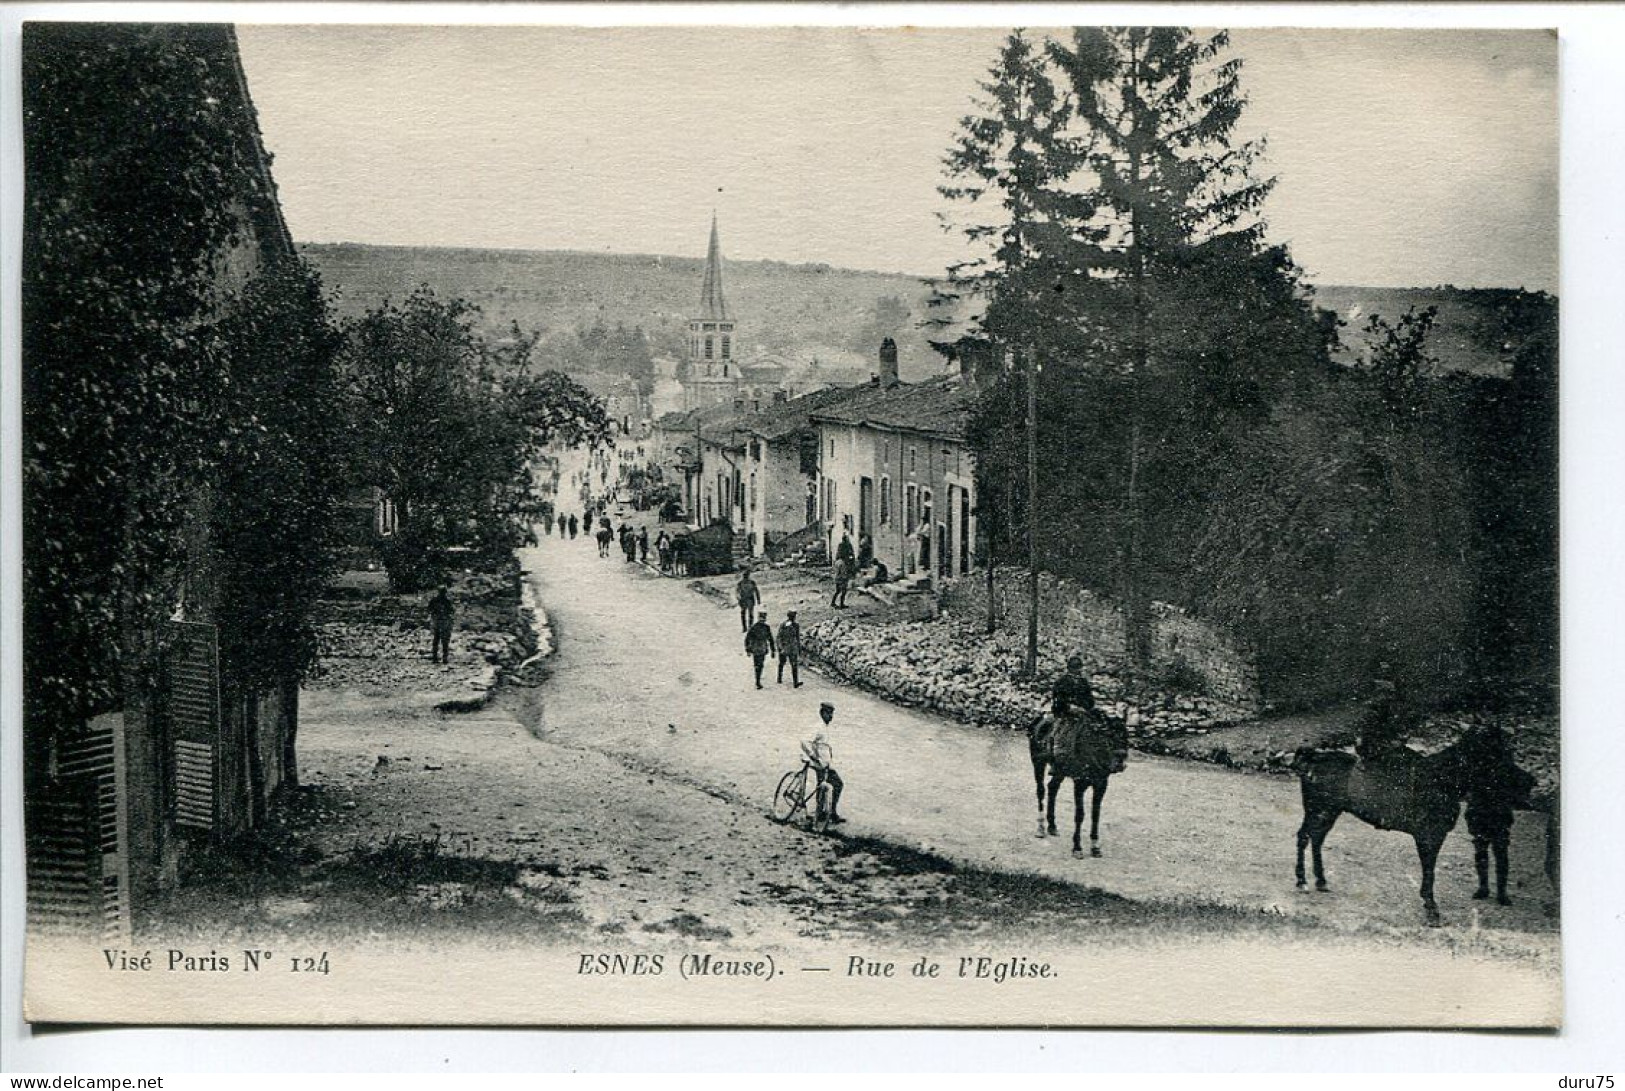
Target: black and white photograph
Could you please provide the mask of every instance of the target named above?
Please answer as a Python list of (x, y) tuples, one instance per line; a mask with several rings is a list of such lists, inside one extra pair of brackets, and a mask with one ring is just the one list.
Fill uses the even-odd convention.
[(1559, 37), (1553, 30), (1174, 26), (623, 26), (279, 23), (274, 5), (253, 22), (25, 22), (21, 35), (21, 696), (27, 1018), (38, 1023), (928, 1027), (1557, 1028), (1564, 1020), (1559, 598)]

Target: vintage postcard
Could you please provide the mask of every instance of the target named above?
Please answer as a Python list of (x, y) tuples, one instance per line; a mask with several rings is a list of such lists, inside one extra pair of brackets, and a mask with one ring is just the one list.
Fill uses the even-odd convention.
[(390, 26), (29, 22), (22, 35), (23, 768), (27, 882), (26, 1016), (47, 1023), (1555, 1028), (1563, 1019), (1559, 905), (1557, 35), (1535, 30), (1328, 30), (1144, 26), (1011, 28)]

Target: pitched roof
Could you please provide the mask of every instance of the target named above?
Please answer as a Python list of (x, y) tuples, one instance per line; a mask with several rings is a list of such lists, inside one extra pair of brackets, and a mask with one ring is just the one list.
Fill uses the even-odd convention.
[(726, 321), (729, 317), (723, 292), (719, 235), (715, 213), (712, 222), (701, 297), (701, 320)]
[(963, 441), (976, 395), (975, 389), (957, 376), (942, 376), (925, 382), (887, 387), (872, 386), (853, 388), (846, 392), (854, 395), (811, 413), (812, 419), (859, 426), (866, 425), (890, 430), (918, 432)]
[(831, 409), (874, 388), (865, 387), (827, 387), (781, 402), (775, 403), (752, 415), (745, 425), (749, 431), (771, 443), (788, 438), (810, 427), (813, 413)]

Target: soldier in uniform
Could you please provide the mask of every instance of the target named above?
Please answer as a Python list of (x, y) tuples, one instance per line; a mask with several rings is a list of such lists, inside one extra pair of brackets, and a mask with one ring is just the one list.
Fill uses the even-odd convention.
[(777, 683), (783, 684), (785, 665), (790, 665), (794, 689), (802, 685), (799, 677), (800, 637), (800, 629), (796, 611), (790, 609), (785, 620), (779, 628), (777, 636), (778, 656)]
[(1417, 725), (1419, 718), (1416, 710), (1401, 692), (1392, 675), (1384, 671), (1374, 682), (1375, 692), (1359, 722), (1356, 753), (1364, 762), (1393, 757), (1407, 751), (1405, 742)]
[(775, 653), (775, 641), (773, 631), (767, 620), (767, 612), (763, 609), (755, 622), (746, 632), (744, 644), (746, 652), (752, 657), (756, 689), (763, 689), (762, 674), (765, 660), (768, 656)]

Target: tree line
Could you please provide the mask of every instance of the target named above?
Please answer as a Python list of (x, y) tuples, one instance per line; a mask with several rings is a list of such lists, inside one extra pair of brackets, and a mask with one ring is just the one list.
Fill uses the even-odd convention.
[(945, 158), (944, 192), (979, 256), (951, 269), (938, 302), (979, 312), (978, 330), (959, 349), (991, 370), (972, 422), (989, 556), (997, 563), (1034, 564), (1116, 597), (1126, 618), (1123, 658), (1131, 683), (1145, 676), (1152, 600), (1180, 604), (1245, 636), (1255, 648), (1266, 697), (1288, 704), (1359, 694), (1375, 674), (1394, 675), (1424, 698), (1486, 693), (1512, 683), (1550, 681), (1555, 663), (1555, 302), (1533, 292), (1488, 293), (1476, 301), (1498, 317), (1487, 335), (1521, 347), (1509, 380), (1441, 376), (1427, 346), (1433, 312), (1370, 319), (1366, 358), (1345, 362), (1335, 315), (1321, 310), (1286, 248), (1267, 242), (1264, 206), (1275, 180), (1262, 174), (1263, 147), (1235, 137), (1246, 103), (1228, 36), (1168, 28), (1079, 28), (1060, 36), (1009, 35)]

